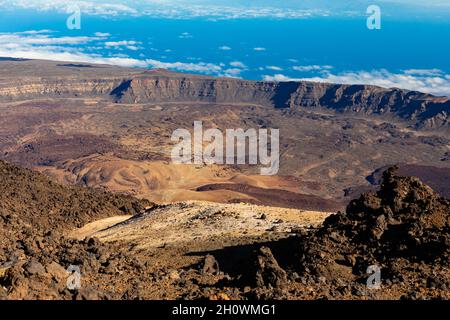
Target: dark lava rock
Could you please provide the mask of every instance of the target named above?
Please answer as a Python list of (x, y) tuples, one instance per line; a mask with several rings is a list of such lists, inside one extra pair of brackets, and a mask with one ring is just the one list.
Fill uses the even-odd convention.
[(204, 261), (203, 267), (201, 271), (204, 274), (219, 274), (220, 270), (218, 261), (216, 260), (214, 256), (208, 254), (205, 258)]
[[(378, 192), (362, 194), (359, 199), (351, 201), (345, 213), (338, 213), (327, 218), (321, 228), (314, 234), (302, 240), (300, 264), (303, 272), (332, 279), (338, 278), (357, 281), (364, 281), (368, 265), (376, 265), (383, 269), (382, 276), (393, 279), (398, 278), (415, 282), (432, 275), (431, 272), (436, 272), (448, 278), (447, 270), (450, 265), (450, 201), (439, 196), (429, 187), (413, 177), (400, 177), (395, 175), (397, 167), (393, 167), (384, 172), (381, 187)], [(433, 281), (429, 281), (430, 286), (436, 286)]]
[(281, 288), (287, 284), (287, 275), (285, 271), (281, 268), (273, 255), (270, 249), (266, 247), (260, 247), (256, 261), (256, 274), (255, 278), (257, 287), (268, 287)]
[(34, 260), (32, 260), (24, 265), (24, 268), (28, 274), (35, 275), (42, 275), (46, 273), (46, 271), (43, 265), (40, 263)]
[(99, 300), (103, 298), (103, 294), (98, 290), (95, 289), (91, 287), (84, 287), (86, 288), (81, 288), (78, 292), (76, 296), (76, 300)]

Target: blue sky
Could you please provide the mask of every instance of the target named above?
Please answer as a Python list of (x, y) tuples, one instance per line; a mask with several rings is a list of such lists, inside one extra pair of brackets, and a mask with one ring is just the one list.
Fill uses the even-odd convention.
[[(258, 80), (278, 81), (303, 80), (343, 83), (360, 83), (416, 90), (441, 95), (450, 95), (450, 62), (448, 58), (450, 31), (450, 1), (356, 0), (352, 1), (336, 0), (244, 0), (213, 1), (209, 0), (155, 0), (133, 1), (107, 0), (99, 1), (37, 0), (0, 0), (0, 56), (114, 64), (128, 67), (165, 68), (177, 71)], [(369, 31), (366, 26), (366, 7), (375, 2), (382, 9), (382, 29)], [(66, 26), (67, 10), (76, 3), (82, 12), (82, 29), (69, 31)]]
[(78, 4), (86, 13), (103, 15), (140, 15), (163, 16), (171, 18), (207, 16), (221, 18), (225, 18), (269, 16), (283, 18), (287, 17), (296, 18), (310, 15), (315, 16), (327, 15), (336, 16), (354, 15), (363, 14), (363, 9), (372, 4), (380, 5), (387, 15), (400, 17), (405, 16), (442, 15), (447, 16), (450, 12), (450, 0), (429, 0), (425, 1), (413, 0), (290, 0), (164, 0), (130, 0), (126, 1), (122, 0), (37, 0), (0, 0), (0, 9), (5, 10), (14, 10), (18, 8), (24, 8), (40, 10), (55, 10), (64, 11), (69, 5)]

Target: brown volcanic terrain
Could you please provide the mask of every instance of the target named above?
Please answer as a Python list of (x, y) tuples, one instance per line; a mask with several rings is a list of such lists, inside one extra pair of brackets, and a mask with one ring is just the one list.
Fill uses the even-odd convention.
[[(449, 110), (450, 99), (402, 90), (365, 86), (334, 85), (302, 82), (277, 83), (248, 81), (179, 74), (161, 70), (128, 69), (102, 65), (82, 65), (60, 62), (23, 60), (19, 61), (0, 61), (0, 158), (45, 173), (60, 182), (105, 188), (162, 203), (189, 200), (202, 200), (233, 203), (243, 201), (250, 203), (304, 209), (329, 210), (343, 207), (349, 198), (378, 184), (370, 178), (376, 170), (397, 163), (409, 165), (409, 174), (421, 177), (421, 165), (438, 170), (440, 175), (430, 176), (428, 182), (440, 192), (446, 189), (446, 178), (450, 176)], [(256, 166), (178, 166), (170, 163), (171, 135), (176, 128), (191, 128), (195, 120), (202, 120), (205, 128), (280, 128), (280, 174), (275, 177), (261, 177)]]
[[(178, 74), (162, 70), (125, 69), (111, 66), (41, 61), (0, 59), (0, 158), (34, 171), (0, 161), (0, 299), (382, 299), (450, 298), (449, 201), (439, 195), (447, 195), (450, 176), (450, 133), (448, 120), (450, 99), (402, 90), (375, 87), (290, 82), (286, 83), (257, 82)], [(280, 173), (275, 176), (260, 176), (258, 166), (181, 165), (170, 162), (171, 134), (175, 129), (192, 127), (200, 119), (206, 128), (280, 128)], [(371, 290), (366, 287), (367, 269), (372, 264), (382, 268), (382, 290)], [(78, 290), (68, 290), (66, 269), (72, 265), (80, 266), (83, 286)], [(437, 193), (417, 179), (397, 176), (393, 169), (385, 171), (393, 163), (400, 163), (399, 175), (416, 175), (435, 189)]]
[[(225, 275), (203, 274), (195, 267), (206, 254), (195, 254), (198, 252), (226, 246), (284, 237), (302, 226), (318, 225), (326, 217), (327, 213), (238, 204), (217, 204), (205, 202), (185, 202), (161, 206), (153, 206), (148, 202), (87, 188), (60, 185), (41, 174), (0, 161), (0, 283), (0, 299), (133, 299), (194, 298), (210, 294), (198, 281), (213, 284)], [(65, 270), (71, 265), (80, 266), (82, 274), (82, 289), (70, 291), (65, 284), (69, 275)], [(95, 239), (84, 239), (94, 236), (102, 239), (102, 243)], [(179, 285), (173, 286), (175, 280)], [(123, 232), (115, 230), (123, 228)]]
[(339, 85), (305, 82), (259, 82), (225, 78), (216, 78), (181, 74), (162, 70), (147, 71), (140, 69), (130, 69), (98, 65), (82, 65), (24, 60), (26, 61), (2, 61), (0, 84), (0, 96), (4, 99), (15, 99), (47, 97), (53, 95), (69, 97), (88, 96), (104, 97), (109, 95), (113, 101), (127, 104), (182, 102), (226, 103), (253, 104), (293, 110), (324, 108), (360, 114), (394, 115), (405, 120), (411, 120), (415, 127), (438, 128), (449, 129), (449, 116), (450, 98), (437, 97), (417, 92), (395, 89), (385, 89), (373, 86), (357, 85)]
[[(86, 188), (60, 186), (43, 175), (0, 162), (1, 193), (0, 199), (0, 299), (269, 299), (450, 299), (449, 256), (450, 201), (440, 197), (416, 178), (397, 177), (392, 170), (386, 172), (380, 190), (376, 193), (365, 194), (349, 204), (345, 213), (334, 214), (242, 204), (222, 204), (193, 201), (143, 208), (147, 203)], [(382, 267), (381, 290), (366, 288), (366, 269), (370, 264)], [(69, 274), (66, 270), (70, 265), (81, 267), (81, 289), (69, 290), (66, 285)]]

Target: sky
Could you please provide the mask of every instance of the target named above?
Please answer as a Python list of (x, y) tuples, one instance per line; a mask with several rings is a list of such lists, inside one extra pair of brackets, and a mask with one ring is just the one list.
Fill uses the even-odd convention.
[(228, 18), (235, 17), (253, 17), (258, 16), (258, 10), (251, 9), (259, 9), (259, 15), (285, 17), (300, 17), (304, 15), (327, 15), (340, 16), (359, 13), (361, 8), (374, 4), (382, 6), (388, 15), (405, 14), (435, 14), (450, 10), (450, 1), (444, 0), (325, 0), (201, 0), (91, 0), (0, 0), (0, 7), (4, 10), (14, 10), (18, 8), (33, 8), (39, 10), (63, 10), (69, 6), (77, 4), (90, 14), (113, 14), (148, 15), (172, 17), (185, 17), (189, 15), (200, 16), (220, 16)]
[[(0, 0), (0, 56), (112, 64), (130, 67), (163, 68), (184, 72), (257, 80), (276, 81), (306, 80), (323, 82), (372, 84), (387, 87), (396, 87), (442, 95), (450, 95), (450, 62), (447, 55), (450, 50), (450, 1), (436, 0), (421, 1), (413, 0), (283, 0), (152, 0), (134, 1), (112, 0), (90, 1), (48, 0)], [(374, 3), (381, 9), (381, 29), (372, 30), (367, 27), (367, 7)], [(66, 22), (76, 8), (80, 10), (80, 29), (69, 29)]]

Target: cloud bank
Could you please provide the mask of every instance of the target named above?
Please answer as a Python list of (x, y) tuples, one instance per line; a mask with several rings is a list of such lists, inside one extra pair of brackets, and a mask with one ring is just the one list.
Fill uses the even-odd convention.
[(331, 13), (325, 9), (307, 9), (280, 7), (278, 2), (258, 5), (258, 2), (233, 5), (228, 5), (228, 1), (183, 1), (169, 0), (165, 1), (155, 0), (136, 1), (102, 0), (93, 1), (63, 0), (0, 0), (0, 6), (3, 10), (24, 9), (42, 11), (53, 11), (65, 13), (73, 9), (75, 6), (79, 8), (83, 14), (109, 16), (129, 15), (134, 16), (144, 16), (175, 19), (190, 19), (202, 17), (215, 20), (228, 19), (269, 18), (280, 18), (284, 19), (303, 18), (314, 16), (327, 16)]
[(329, 83), (350, 84), (363, 84), (374, 85), (386, 88), (396, 88), (412, 90), (439, 95), (450, 96), (450, 75), (446, 75), (441, 70), (435, 69), (430, 70), (405, 70), (401, 72), (395, 73), (385, 70), (346, 72), (336, 74), (326, 71), (319, 76), (311, 77), (290, 77), (283, 74), (266, 75), (262, 78), (267, 81), (276, 81), (280, 82), (291, 81), (308, 81)]
[[(127, 49), (133, 51), (139, 49), (140, 42), (132, 40), (121, 40), (111, 39), (111, 35), (107, 33), (96, 32), (91, 36), (58, 36), (50, 30), (32, 30), (24, 32), (8, 33), (0, 33), (0, 57), (7, 57), (90, 63), (109, 64), (127, 67), (160, 68), (183, 72), (192, 72), (210, 75), (240, 78), (244, 72), (251, 69), (242, 61), (232, 61), (227, 63), (219, 62), (212, 63), (196, 59), (192, 62), (176, 61), (161, 61), (152, 57), (148, 57), (141, 52), (138, 59), (129, 56), (122, 50)], [(274, 71), (272, 75), (264, 75), (263, 79), (267, 81), (307, 81), (349, 84), (369, 84), (389, 88), (393, 87), (419, 91), (433, 94), (450, 96), (450, 75), (438, 69), (411, 69), (393, 72), (387, 70), (332, 72), (334, 66), (324, 65), (298, 65), (292, 67), (290, 72), (297, 72), (303, 76), (293, 76), (280, 73), (288, 70), (277, 66), (255, 67), (262, 72)], [(111, 53), (106, 57), (102, 48), (108, 48)], [(318, 75), (305, 77), (305, 73)], [(91, 48), (100, 48), (93, 52)]]
[(0, 57), (5, 57), (48, 60), (59, 61), (93, 63), (102, 64), (110, 64), (125, 67), (160, 68), (173, 70), (183, 72), (192, 72), (218, 76), (237, 77), (247, 68), (242, 62), (236, 61), (231, 62), (229, 69), (222, 63), (218, 64), (199, 61), (194, 63), (192, 62), (165, 62), (154, 59), (146, 59), (144, 54), (141, 59), (132, 58), (122, 53), (117, 53), (112, 56), (106, 57), (97, 53), (88, 53), (82, 50), (90, 47), (86, 45), (91, 44), (95, 47), (113, 49), (120, 52), (124, 48), (134, 51), (140, 49), (141, 42), (130, 40), (125, 40), (113, 41), (109, 39), (110, 34), (97, 32), (92, 36), (67, 36), (63, 37), (51, 36), (51, 30), (44, 31), (29, 31), (17, 33), (0, 33)]

